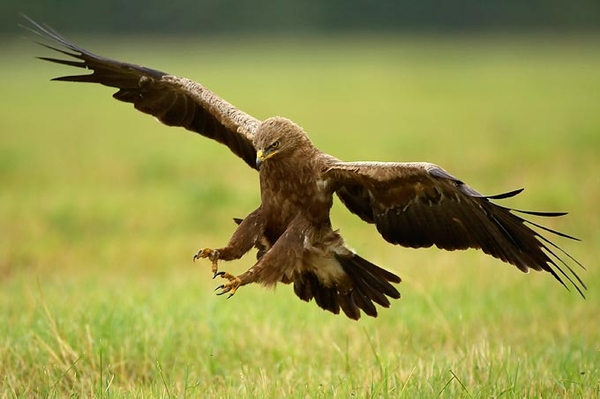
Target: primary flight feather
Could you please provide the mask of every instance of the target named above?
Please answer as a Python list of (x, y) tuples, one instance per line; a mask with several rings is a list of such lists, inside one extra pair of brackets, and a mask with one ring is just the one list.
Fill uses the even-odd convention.
[[(260, 174), (261, 204), (244, 219), (237, 219), (238, 226), (227, 245), (217, 249), (203, 248), (193, 258), (210, 258), (214, 278), (220, 276), (227, 281), (218, 287), (219, 293), (233, 295), (241, 286), (255, 282), (270, 286), (280, 283), (293, 284), (296, 295), (304, 301), (314, 300), (322, 308), (337, 314), (341, 310), (352, 319), (360, 319), (361, 311), (370, 316), (377, 316), (376, 304), (385, 307), (401, 296), (393, 284), (401, 281), (398, 276), (375, 265), (348, 248), (339, 232), (331, 227), (330, 212), (335, 194), (348, 209), (367, 223), (374, 224), (383, 238), (390, 243), (415, 248), (435, 246), (447, 250), (476, 248), (525, 272), (531, 269), (548, 272), (564, 286), (572, 285), (582, 296), (586, 286), (568, 262), (584, 266), (532, 227), (570, 239), (575, 238), (524, 219), (521, 215), (556, 217), (565, 213), (521, 211), (504, 207), (491, 202), (516, 195), (522, 190), (491, 196), (482, 195), (438, 166), (430, 163), (344, 162), (317, 149), (302, 128), (286, 118), (274, 117), (261, 121), (241, 111), (196, 82), (152, 69), (99, 56), (73, 44), (48, 26), (39, 24), (26, 17), (31, 25), (26, 28), (51, 44), (41, 44), (70, 58), (38, 57), (44, 60), (93, 71), (92, 73), (60, 77), (53, 80), (96, 83), (119, 89), (112, 97), (133, 104), (135, 108), (156, 118), (166, 125), (182, 127), (222, 143)], [(253, 248), (259, 249), (256, 263), (243, 274), (236, 276), (218, 269), (218, 262), (239, 259)]]

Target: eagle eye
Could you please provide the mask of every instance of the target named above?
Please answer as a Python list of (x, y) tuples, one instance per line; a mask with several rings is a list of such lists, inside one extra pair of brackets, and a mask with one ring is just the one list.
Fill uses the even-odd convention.
[(280, 144), (280, 141), (278, 140), (276, 141), (275, 141), (268, 147), (271, 149), (275, 149), (279, 148)]

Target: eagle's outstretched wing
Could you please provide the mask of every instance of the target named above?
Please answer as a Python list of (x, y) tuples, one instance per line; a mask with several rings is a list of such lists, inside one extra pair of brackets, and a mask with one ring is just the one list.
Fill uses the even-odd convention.
[(125, 102), (133, 103), (135, 108), (143, 112), (154, 116), (166, 125), (183, 127), (224, 144), (234, 153), (240, 157), (251, 167), (255, 168), (256, 152), (252, 144), (252, 138), (261, 122), (236, 108), (199, 84), (191, 80), (137, 65), (122, 62), (96, 55), (70, 42), (49, 26), (41, 25), (25, 16), (32, 26), (22, 26), (47, 41), (52, 42), (54, 46), (41, 42), (37, 43), (77, 60), (43, 57), (39, 59), (94, 71), (89, 74), (58, 77), (52, 80), (97, 83), (119, 89), (112, 97)]
[(324, 172), (324, 176), (332, 181), (338, 196), (348, 209), (366, 222), (374, 224), (384, 239), (391, 243), (414, 248), (435, 246), (448, 250), (475, 248), (513, 265), (526, 272), (530, 269), (548, 271), (566, 288), (565, 279), (571, 283), (583, 297), (586, 286), (567, 262), (566, 258), (583, 267), (579, 262), (551, 241), (529, 227), (533, 226), (554, 234), (571, 239), (575, 238), (524, 219), (515, 213), (549, 217), (561, 216), (566, 213), (521, 211), (499, 206), (489, 200), (508, 198), (518, 194), (523, 189), (493, 196), (482, 195), (438, 166), (428, 163), (386, 163), (364, 162), (351, 163), (339, 162), (333, 164)]

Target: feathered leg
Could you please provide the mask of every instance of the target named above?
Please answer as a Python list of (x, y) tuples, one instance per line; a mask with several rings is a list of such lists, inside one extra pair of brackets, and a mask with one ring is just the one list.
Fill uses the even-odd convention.
[(193, 257), (194, 261), (201, 258), (208, 258), (212, 263), (213, 278), (220, 276), (227, 278), (226, 275), (230, 276), (227, 272), (218, 272), (218, 260), (228, 261), (240, 258), (256, 245), (263, 233), (263, 225), (260, 216), (260, 207), (247, 216), (239, 225), (228, 242), (227, 246), (218, 249), (204, 248), (199, 250)]
[[(285, 275), (290, 275), (294, 269), (298, 266), (297, 262), (301, 262), (301, 257), (303, 249), (302, 244), (302, 236), (298, 231), (293, 224), (279, 239), (271, 248), (267, 249), (266, 244), (263, 240), (264, 236), (261, 234), (255, 246), (259, 249), (259, 257), (256, 263), (245, 272), (237, 276), (224, 272), (218, 272), (214, 275), (229, 280), (215, 289), (220, 291), (218, 295), (229, 293), (228, 299), (234, 295), (238, 288), (244, 285), (257, 282), (261, 283), (267, 286), (274, 286), (279, 282), (290, 283), (289, 278)], [(240, 225), (240, 227), (246, 222), (247, 217)]]

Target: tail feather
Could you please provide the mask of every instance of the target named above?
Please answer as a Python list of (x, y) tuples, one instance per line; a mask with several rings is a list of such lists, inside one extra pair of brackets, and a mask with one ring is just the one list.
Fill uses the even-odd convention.
[(351, 291), (341, 295), (346, 295), (353, 298), (358, 308), (363, 310), (362, 311), (366, 314), (372, 317), (377, 317), (377, 310), (375, 306), (369, 297), (364, 293), (359, 290), (355, 288)]
[(365, 259), (355, 254), (349, 258), (338, 256), (337, 258), (346, 273), (350, 275), (354, 282), (363, 281), (369, 288), (396, 299), (400, 297), (400, 293), (396, 289), (390, 282), (397, 283), (401, 282), (400, 277), (377, 266)]
[[(398, 283), (402, 280), (396, 275), (377, 266), (355, 254), (348, 256), (336, 255), (336, 259), (345, 273), (347, 278), (346, 284), (339, 284), (335, 286), (327, 286), (313, 272), (305, 272), (297, 276), (294, 280), (294, 291), (299, 298), (307, 302), (314, 298), (318, 306), (335, 314), (339, 314), (340, 308), (350, 319), (359, 320), (362, 311), (366, 314), (373, 317), (377, 317), (377, 310), (375, 303), (386, 308), (390, 306), (389, 298), (396, 299), (400, 298), (400, 294), (391, 283)], [(338, 287), (350, 287), (343, 290)]]
[(355, 301), (353, 295), (339, 295), (338, 299), (341, 308), (347, 316), (351, 319), (358, 320), (360, 317), (360, 310)]

